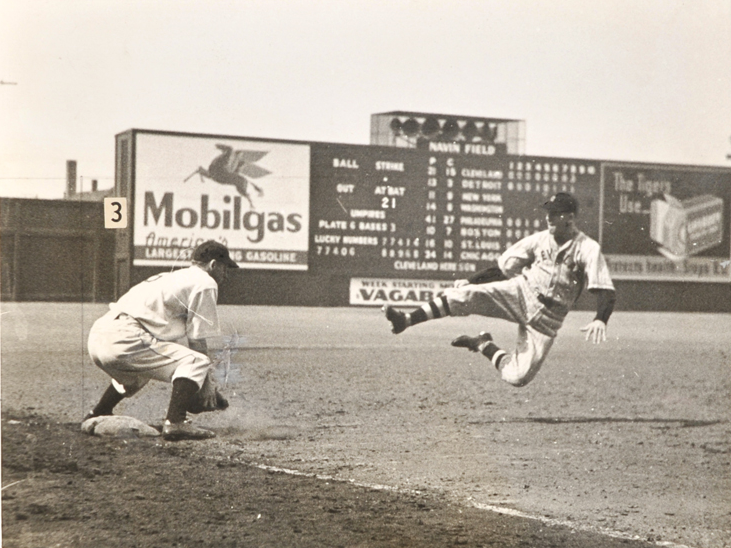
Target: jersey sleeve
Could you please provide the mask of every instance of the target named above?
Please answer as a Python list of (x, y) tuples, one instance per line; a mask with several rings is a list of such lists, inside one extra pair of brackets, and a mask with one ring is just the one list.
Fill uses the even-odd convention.
[(590, 292), (596, 295), (597, 299), (597, 312), (594, 319), (602, 321), (606, 324), (613, 311), (616, 300), (615, 290), (605, 289), (589, 289)]
[(213, 288), (207, 288), (197, 292), (192, 293), (188, 307), (188, 313), (186, 329), (186, 335), (188, 339), (198, 340), (216, 336), (220, 334), (216, 303), (217, 301), (217, 289)]
[(609, 271), (606, 261), (597, 242), (590, 241), (589, 245), (585, 245), (584, 253), (586, 284), (587, 289), (599, 289), (614, 290), (614, 286)]
[(521, 274), (524, 268), (532, 264), (535, 258), (536, 236), (535, 234), (518, 241), (508, 248), (498, 259), (498, 266), (507, 278), (512, 278)]
[(507, 278), (497, 264), (494, 264), (489, 267), (468, 277), (468, 282), (471, 284), (483, 284), (506, 280)]

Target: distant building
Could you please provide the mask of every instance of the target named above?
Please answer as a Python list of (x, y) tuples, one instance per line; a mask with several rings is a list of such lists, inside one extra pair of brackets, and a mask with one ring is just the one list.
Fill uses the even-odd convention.
[(104, 198), (114, 196), (114, 187), (102, 190), (98, 190), (98, 181), (95, 179), (91, 181), (91, 190), (87, 191), (77, 192), (76, 187), (76, 180), (71, 180), (67, 181), (67, 189), (64, 195), (64, 199), (68, 200), (90, 202), (103, 202)]
[(94, 179), (92, 186), (92, 190), (83, 192), (76, 192), (70, 196), (66, 195), (64, 199), (70, 200), (90, 202), (103, 202), (104, 198), (114, 196), (114, 187), (102, 190), (98, 190), (95, 185), (96, 181)]
[(114, 196), (114, 187), (103, 190), (98, 190), (98, 179), (91, 179), (91, 191), (77, 192), (77, 161), (68, 159), (66, 167), (66, 191), (63, 199), (68, 200), (90, 202), (103, 202), (104, 198)]

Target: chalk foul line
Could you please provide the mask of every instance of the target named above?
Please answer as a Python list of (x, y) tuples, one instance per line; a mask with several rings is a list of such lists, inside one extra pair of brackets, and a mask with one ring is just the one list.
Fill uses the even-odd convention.
[[(579, 524), (570, 521), (534, 515), (510, 508), (471, 501), (468, 501), (471, 506), (477, 509), (527, 519), (539, 521), (549, 526), (562, 526), (578, 531), (595, 533), (614, 538), (637, 541), (649, 542), (657, 546), (668, 548), (692, 548), (688, 546), (668, 541), (650, 541), (646, 538), (606, 528)], [(380, 484), (373, 484), (338, 478), (333, 476), (302, 471), (257, 463), (246, 463), (265, 471), (318, 479), (318, 480), (345, 483), (359, 487), (380, 491), (385, 491), (415, 495), (424, 495), (423, 491), (408, 489)]]

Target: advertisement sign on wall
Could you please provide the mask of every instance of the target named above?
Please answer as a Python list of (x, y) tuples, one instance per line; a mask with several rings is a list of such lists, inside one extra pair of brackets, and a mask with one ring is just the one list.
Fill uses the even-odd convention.
[(726, 170), (716, 170), (709, 168), (676, 167), (655, 165), (610, 163), (602, 165), (602, 210), (601, 237), (602, 245), (613, 279), (724, 282), (731, 282), (731, 174)]
[(385, 304), (392, 304), (396, 306), (419, 306), (428, 302), (442, 293), (446, 289), (454, 286), (454, 282), (450, 281), (396, 279), (364, 278), (350, 278), (350, 305), (381, 306)]
[(219, 241), (228, 247), (234, 260), (243, 268), (306, 270), (309, 236), (310, 147), (306, 145), (241, 139), (165, 135), (140, 133), (136, 137), (136, 151), (134, 203), (134, 265), (139, 266), (175, 266), (189, 261), (193, 249), (201, 242), (211, 239)]

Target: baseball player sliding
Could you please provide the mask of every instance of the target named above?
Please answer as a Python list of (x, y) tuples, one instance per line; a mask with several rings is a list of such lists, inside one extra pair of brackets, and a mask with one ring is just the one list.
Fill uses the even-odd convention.
[[(155, 275), (133, 287), (115, 303), (110, 304), (108, 312), (94, 323), (89, 334), (88, 349), (93, 362), (111, 377), (112, 381), (97, 404), (85, 419), (112, 414), (114, 407), (123, 399), (134, 395), (152, 379), (172, 383), (172, 393), (162, 432), (163, 438), (170, 440), (211, 438), (215, 435), (212, 431), (196, 427), (186, 421), (187, 413), (223, 409), (229, 405), (218, 391), (212, 377), (212, 361), (208, 354), (206, 338), (219, 334), (217, 308), (218, 286), (227, 279), (229, 268), (238, 268), (224, 245), (208, 240), (193, 251), (191, 267)], [(174, 342), (187, 336), (188, 346)]]
[(466, 280), (459, 280), (436, 299), (409, 313), (403, 313), (388, 305), (383, 308), (395, 334), (403, 332), (406, 328), (428, 320), (450, 316), (464, 316), (475, 314), (507, 320), (518, 324), (518, 338), (515, 350), (508, 352), (498, 347), (489, 333), (483, 332), (474, 337), (463, 335), (453, 340), (452, 345), (481, 353), (491, 360), (505, 381), (515, 386), (525, 386), (535, 377), (546, 357), (566, 315), (585, 287), (597, 297), (597, 313), (593, 321), (581, 329), (589, 340), (596, 344), (606, 340), (606, 325), (614, 307), (615, 291), (605, 260), (598, 243), (576, 228), (575, 219), (578, 213), (578, 201), (569, 193), (557, 193), (542, 206), (547, 212), (548, 229), (528, 236), (508, 248), (499, 258), (497, 266), (478, 273)]

